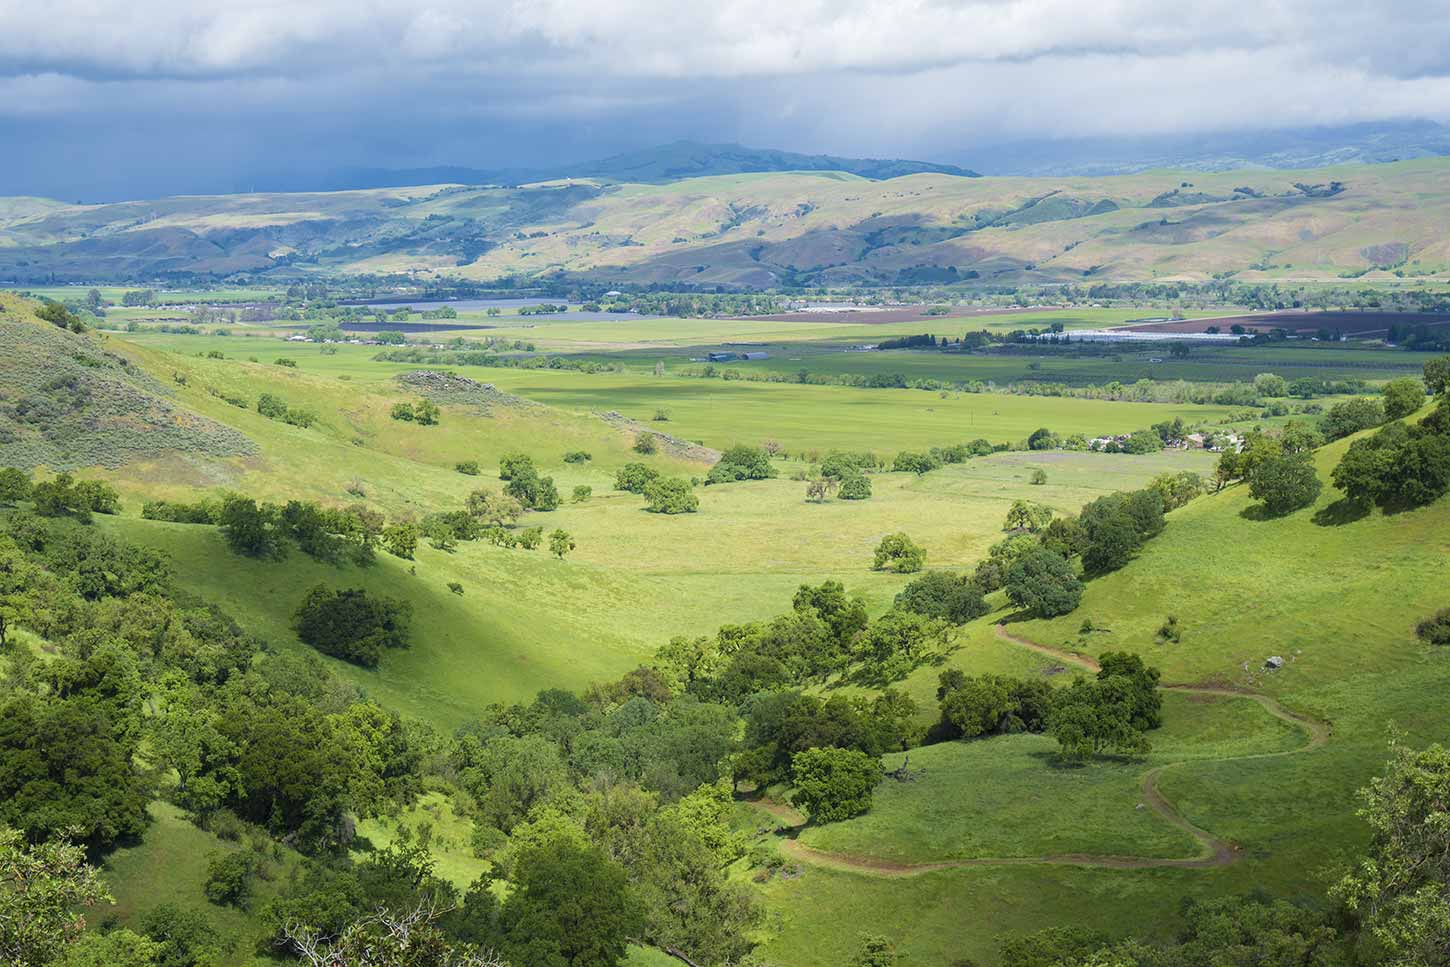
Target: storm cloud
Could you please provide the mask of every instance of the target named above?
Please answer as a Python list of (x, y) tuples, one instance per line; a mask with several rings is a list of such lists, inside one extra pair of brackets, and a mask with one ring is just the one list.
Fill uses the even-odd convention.
[(1450, 119), (1450, 1), (1358, 3), (1351, 0), (1208, 0), (1196, 3), (1054, 0), (876, 0), (718, 0), (709, 4), (661, 0), (324, 0), (309, 3), (153, 0), (13, 0), (0, 8), (0, 192), (108, 197), (241, 188), (260, 174), (351, 166), (402, 167), (448, 164), (495, 167), (576, 160), (678, 138), (972, 164), (974, 147), (1016, 139), (1220, 131), (1410, 118)]

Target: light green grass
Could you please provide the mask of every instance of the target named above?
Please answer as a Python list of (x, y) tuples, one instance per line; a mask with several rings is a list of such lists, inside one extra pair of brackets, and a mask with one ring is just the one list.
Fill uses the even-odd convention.
[[(800, 841), (817, 849), (894, 862), (923, 863), (956, 859), (1041, 856), (1079, 852), (1113, 856), (1192, 857), (1199, 851), (1196, 841), (1143, 805), (1142, 782), (1147, 770), (1191, 757), (1212, 758), (1281, 751), (1304, 745), (1304, 733), (1275, 718), (1249, 699), (1216, 699), (1172, 694), (1165, 695), (1164, 727), (1152, 734), (1153, 753), (1141, 759), (1107, 760), (1082, 768), (1058, 763), (1055, 740), (1043, 735), (1015, 735), (929, 746), (909, 752), (909, 768), (918, 773), (911, 782), (888, 780), (879, 787), (870, 812), (851, 821), (806, 829)], [(902, 753), (885, 757), (887, 770), (902, 765)]]
[[(1165, 729), (1154, 735), (1155, 757), (1193, 759), (1160, 774), (1158, 787), (1190, 821), (1238, 845), (1238, 862), (1215, 870), (956, 870), (888, 880), (810, 867), (799, 880), (773, 882), (769, 892), (788, 920), (768, 944), (767, 955), (790, 963), (843, 954), (850, 947), (835, 925), (842, 922), (896, 938), (910, 963), (944, 964), (959, 956), (994, 963), (994, 934), (1076, 922), (1124, 933), (1162, 935), (1173, 921), (1169, 910), (1180, 897), (1262, 890), (1281, 896), (1323, 898), (1325, 887), (1365, 844), (1368, 830), (1354, 815), (1356, 791), (1383, 765), (1390, 726), (1416, 744), (1450, 739), (1450, 724), (1433, 698), (1450, 686), (1450, 655), (1427, 649), (1412, 638), (1413, 621), (1445, 603), (1450, 571), (1450, 501), (1389, 518), (1376, 512), (1346, 524), (1315, 523), (1315, 509), (1268, 521), (1253, 519), (1244, 487), (1236, 487), (1172, 513), (1166, 530), (1121, 572), (1090, 582), (1080, 609), (1058, 620), (1014, 623), (1013, 631), (1038, 642), (1091, 653), (1128, 648), (1163, 669), (1166, 682), (1214, 682), (1270, 691), (1291, 709), (1331, 723), (1329, 745), (1294, 754), (1224, 762), (1215, 757), (1247, 750), (1280, 751), (1303, 735), (1238, 701), (1244, 721), (1223, 720), (1221, 702), (1200, 704), (1181, 695), (1168, 698)], [(870, 813), (857, 823), (880, 824), (858, 847), (925, 857), (915, 844), (932, 836), (949, 849), (954, 828), (976, 836), (1013, 835), (1017, 827), (986, 833), (949, 811), (953, 802), (969, 817), (978, 800), (994, 801), (1001, 793), (985, 781), (986, 768), (952, 784), (944, 805), (897, 789), (884, 789), (882, 803), (903, 817), (896, 825)], [(1001, 668), (1000, 652), (989, 644), (991, 616), (969, 626), (953, 663), (970, 671)], [(1181, 644), (1157, 645), (1154, 632), (1170, 612), (1185, 626)], [(918, 697), (928, 696), (936, 670), (926, 670), (907, 684)], [(1081, 640), (1077, 629), (1085, 617), (1112, 632)], [(1320, 451), (1319, 470), (1325, 475), (1347, 444)], [(1274, 653), (1291, 659), (1282, 672), (1265, 673), (1262, 661)], [(1064, 825), (1086, 810), (1068, 800), (1060, 811)], [(1111, 842), (1119, 825), (1098, 823), (1098, 842)], [(1043, 836), (1040, 819), (1016, 835)], [(1030, 798), (1034, 785), (1018, 781), (1010, 788)], [(1339, 497), (1327, 486), (1319, 511)], [(814, 835), (850, 836), (848, 826)], [(1085, 809), (1110, 808), (1111, 794)]]
[(158, 800), (149, 807), (151, 821), (139, 845), (121, 847), (107, 857), (102, 868), (102, 877), (118, 900), (115, 906), (100, 916), (114, 916), (122, 925), (138, 930), (141, 917), (157, 907), (167, 904), (204, 915), (229, 948), (223, 959), (223, 967), (260, 967), (281, 962), (255, 954), (255, 946), (265, 932), (255, 913), (270, 898), (276, 895), (290, 870), (300, 860), (296, 854), (285, 850), (282, 864), (272, 864), (271, 880), (256, 878), (252, 903), (247, 911), (208, 903), (203, 892), (208, 856), (214, 852), (240, 848), (194, 826), (176, 807)]

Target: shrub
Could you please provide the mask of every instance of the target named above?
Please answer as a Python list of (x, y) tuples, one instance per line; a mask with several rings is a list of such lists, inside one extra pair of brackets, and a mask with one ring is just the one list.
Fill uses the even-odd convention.
[(656, 435), (651, 433), (642, 433), (637, 436), (633, 446), (633, 450), (638, 453), (644, 455), (652, 455), (656, 453), (658, 449), (656, 439)]
[(326, 654), (369, 667), (376, 667), (384, 648), (407, 647), (412, 608), (406, 602), (372, 594), (361, 588), (334, 591), (322, 584), (309, 591), (295, 614), (294, 624), (300, 639)]
[(835, 479), (826, 477), (819, 477), (807, 481), (806, 500), (821, 503), (825, 501), (831, 492), (836, 489), (837, 483)]
[(939, 468), (942, 464), (938, 458), (928, 453), (904, 451), (896, 456), (892, 469), (897, 472), (912, 472), (920, 475)]
[(925, 561), (925, 551), (911, 540), (908, 535), (899, 532), (885, 536), (875, 549), (873, 565), (873, 570), (892, 570), (898, 573), (913, 573), (921, 570)]
[(657, 408), (652, 419), (657, 422), (668, 422), (670, 418), (669, 412), (663, 408)]
[(872, 496), (872, 486), (869, 478), (859, 473), (854, 473), (841, 478), (838, 495), (841, 499), (850, 500), (858, 500), (867, 499)]
[(554, 511), (559, 505), (559, 495), (552, 477), (540, 477), (530, 464), (527, 468), (521, 468), (515, 471), (505, 487), (505, 494), (518, 500), (520, 504), (526, 508), (538, 511)]
[(455, 464), (455, 469), (458, 473), (467, 475), (476, 476), (480, 474), (480, 467), (478, 462), (473, 460), (459, 462)]
[(30, 499), (32, 492), (32, 483), (30, 475), (23, 470), (13, 467), (2, 467), (0, 471), (0, 503), (11, 504)]
[(743, 480), (753, 480), (773, 478), (776, 472), (766, 451), (762, 448), (745, 445), (735, 445), (726, 450), (719, 461), (712, 468), (705, 481), (706, 485)]
[(114, 488), (96, 481), (75, 481), (71, 474), (63, 472), (52, 479), (35, 484), (31, 489), (30, 495), (33, 500), (36, 514), (43, 517), (72, 517), (83, 523), (90, 523), (92, 512), (114, 514), (117, 510), (118, 495)]
[(1450, 646), (1450, 608), (1439, 610), (1435, 615), (1420, 622), (1417, 626), (1416, 631), (1419, 638), (1430, 645)]
[(933, 618), (941, 619), (960, 625), (987, 613), (990, 609), (984, 600), (982, 592), (967, 575), (940, 571), (928, 573), (910, 582), (895, 598), (895, 607)]
[(681, 478), (657, 478), (647, 485), (644, 492), (647, 503), (646, 509), (650, 512), (668, 514), (693, 513), (698, 511), (698, 498), (694, 493), (689, 482)]
[(592, 455), (585, 451), (571, 451), (564, 454), (563, 459), (565, 463), (574, 464), (586, 462), (592, 460)]
[(850, 453), (838, 451), (830, 451), (820, 463), (820, 472), (822, 476), (843, 479), (855, 475), (861, 475), (876, 468), (877, 462), (874, 455), (866, 452), (858, 453)]
[(1039, 428), (1030, 435), (1027, 440), (1027, 446), (1029, 450), (1038, 451), (1056, 449), (1060, 444), (1059, 437), (1048, 428)]
[(259, 506), (255, 500), (234, 495), (223, 502), (219, 519), (223, 535), (232, 551), (252, 557), (282, 557), (285, 551), (277, 525), (274, 508)]
[(587, 501), (592, 495), (592, 487), (588, 485), (578, 485), (573, 488), (572, 495), (572, 502), (579, 503)]
[(644, 494), (648, 486), (660, 477), (659, 471), (643, 463), (628, 463), (617, 472), (614, 485), (616, 490), (624, 491), (639, 494)]
[(255, 855), (246, 850), (217, 851), (209, 855), (207, 865), (207, 875), (204, 885), (205, 895), (212, 904), (233, 906), (244, 909), (248, 906), (252, 891), (252, 882), (257, 872), (258, 863)]
[(274, 364), (286, 368), (296, 368), (298, 363), (293, 359), (283, 357), (279, 357), (274, 360)]
[(390, 415), (393, 420), (412, 422), (415, 418), (413, 405), (408, 402), (398, 402), (393, 404)]
[(499, 466), (499, 480), (509, 481), (520, 471), (536, 472), (532, 459), (527, 455), (516, 452), (509, 452), (500, 457)]
[(957, 669), (954, 674), (944, 673), (939, 677), (940, 735), (972, 739), (981, 735), (1044, 731), (1051, 707), (1053, 687), (1040, 679), (1017, 679), (991, 674), (967, 677)]
[(1048, 476), (1045, 470), (1041, 468), (1034, 468), (1030, 474), (1029, 483), (1032, 485), (1045, 485), (1048, 480)]

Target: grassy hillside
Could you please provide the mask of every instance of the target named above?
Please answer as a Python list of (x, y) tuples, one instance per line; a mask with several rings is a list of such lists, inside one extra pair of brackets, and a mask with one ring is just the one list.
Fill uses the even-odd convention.
[(266, 271), (287, 256), (301, 256), (327, 270), (452, 275), (478, 279), (563, 273), (608, 281), (752, 285), (1121, 279), (1206, 279), (1223, 272), (1242, 280), (1388, 278), (1392, 270), (1442, 280), (1450, 266), (1450, 249), (1439, 228), (1450, 200), (1450, 161), (1434, 159), (1300, 171), (1149, 172), (1111, 177), (975, 178), (942, 173), (911, 174), (879, 181), (828, 171), (713, 174), (661, 184), (604, 184), (586, 179), (548, 182), (520, 188), (441, 186), (326, 193), (194, 197), (94, 206), (50, 206), (12, 199), (0, 206), (0, 276), (23, 281), (125, 279), (178, 271), (214, 275)]
[[(1138, 488), (1163, 471), (1210, 471), (1214, 455), (1173, 450), (1141, 456), (1011, 450), (919, 475), (874, 473), (870, 501), (806, 503), (799, 459), (776, 460), (777, 478), (698, 488), (699, 513), (670, 517), (646, 513), (640, 496), (612, 491), (613, 471), (641, 458), (675, 476), (705, 476), (706, 461), (633, 452), (634, 434), (594, 415), (607, 409), (712, 447), (777, 438), (793, 453), (837, 447), (886, 453), (974, 439), (1019, 440), (1040, 425), (1062, 432), (1124, 432), (1179, 415), (1192, 422), (1228, 416), (1226, 408), (656, 377), (634, 368), (609, 373), (458, 367), (458, 375), (490, 383), (443, 395), (442, 423), (431, 428), (390, 418), (392, 405), (424, 392), (399, 379), (422, 367), (375, 362), (372, 348), (289, 345), (269, 337), (75, 336), (12, 311), (19, 357), (53, 367), (56, 347), (105, 360), (82, 368), (148, 391), (149, 410), (244, 437), (256, 451), (226, 455), (172, 445), (106, 466), (82, 453), (72, 461), (121, 488), (124, 512), (94, 526), (166, 553), (179, 586), (218, 603), (278, 650), (301, 651), (290, 617), (308, 586), (363, 587), (410, 601), (415, 615), (412, 647), (386, 654), (376, 671), (328, 660), (329, 667), (385, 706), (449, 730), (491, 703), (620, 676), (674, 634), (694, 635), (783, 612), (798, 584), (836, 578), (879, 614), (908, 578), (870, 570), (872, 549), (884, 534), (905, 530), (925, 548), (929, 568), (969, 569), (1000, 539), (1007, 507), (1024, 498), (1069, 514), (1103, 493)], [(1104, 650), (1132, 650), (1163, 671), (1166, 719), (1146, 757), (1063, 767), (1049, 739), (1025, 734), (912, 749), (913, 782), (886, 781), (867, 815), (779, 839), (768, 832), (789, 811), (740, 805), (743, 819), (794, 866), (760, 885), (771, 915), (761, 933), (765, 961), (789, 966), (844, 963), (862, 931), (890, 936), (908, 964), (995, 963), (997, 934), (1079, 923), (1125, 934), (1167, 935), (1181, 899), (1255, 890), (1296, 898), (1322, 897), (1324, 882), (1366, 842), (1352, 793), (1381, 766), (1390, 727), (1418, 742), (1450, 739), (1450, 724), (1436, 699), (1450, 684), (1450, 663), (1412, 637), (1416, 620), (1450, 603), (1450, 500), (1401, 514), (1350, 513), (1329, 485), (1314, 508), (1264, 520), (1240, 485), (1174, 510), (1164, 531), (1122, 570), (1090, 582), (1079, 609), (1054, 621), (1020, 620), (1005, 606), (961, 629), (947, 663), (966, 671), (1038, 676), (1065, 685)], [(524, 515), (521, 525), (566, 529), (578, 544), (566, 559), (472, 541), (449, 553), (423, 545), (412, 562), (381, 554), (371, 567), (323, 564), (295, 550), (282, 562), (234, 556), (215, 527), (141, 520), (144, 499), (190, 499), (232, 488), (265, 500), (310, 499), (334, 506), (362, 500), (396, 518), (458, 507), (474, 487), (498, 488), (497, 458), (511, 450), (529, 453), (567, 498), (557, 511)], [(127, 921), (167, 898), (198, 905), (204, 856), (219, 843), (162, 805), (142, 843), (114, 853), (108, 867)], [(369, 841), (389, 843), (403, 824), (433, 823), (441, 873), (463, 883), (481, 870), (459, 802), (432, 792), (398, 816), (363, 824)], [(254, 403), (267, 392), (316, 415), (307, 429), (262, 417)], [(932, 718), (938, 667), (900, 683)], [(256, 925), (223, 910), (219, 925), (241, 941)], [(1318, 473), (1326, 480), (1348, 440), (1318, 451)], [(1177, 616), (1182, 640), (1160, 644), (1156, 632), (1169, 615)], [(455, 472), (463, 459), (480, 461), (480, 476)], [(564, 463), (569, 450), (589, 450), (589, 462)], [(567, 500), (578, 485), (594, 488), (588, 501)], [(1281, 671), (1263, 669), (1271, 654), (1287, 659)]]
[[(1164, 670), (1164, 683), (1218, 686), (1267, 693), (1297, 715), (1328, 723), (1328, 741), (1314, 748), (1297, 729), (1243, 700), (1169, 694), (1152, 755), (1140, 763), (1103, 763), (1065, 773), (1052, 768), (1047, 743), (1028, 737), (956, 743), (913, 751), (910, 764), (924, 770), (917, 782), (885, 785), (870, 815), (803, 834), (801, 842), (879, 866), (875, 872), (807, 862), (804, 877), (772, 884), (775, 901), (792, 913), (769, 950), (788, 962), (812, 949), (843, 958), (852, 942), (831, 926), (846, 917), (861, 930), (894, 936), (911, 962), (942, 963), (961, 956), (991, 962), (996, 933), (1070, 922), (1156, 933), (1179, 897), (1263, 889), (1278, 895), (1314, 897), (1364, 843), (1368, 831), (1354, 816), (1354, 791), (1381, 767), (1392, 730), (1404, 733), (1412, 744), (1450, 740), (1450, 727), (1433, 697), (1450, 685), (1450, 662), (1413, 638), (1414, 621), (1447, 604), (1450, 570), (1450, 504), (1443, 500), (1420, 510), (1346, 520), (1332, 486), (1313, 507), (1277, 520), (1260, 520), (1242, 486), (1197, 500), (1169, 516), (1169, 527), (1123, 570), (1090, 583), (1080, 608), (1059, 620), (1012, 622), (1011, 634), (1069, 653), (1130, 649)], [(1093, 854), (1184, 855), (1182, 834), (1144, 810), (1140, 784), (1146, 769), (1170, 762), (1155, 784), (1186, 820), (1233, 845), (1235, 861), (1210, 869), (1103, 869), (1035, 864), (940, 869), (906, 876), (893, 872), (896, 864), (925, 864), (971, 857), (1030, 857), (1075, 850)], [(1004, 671), (1003, 649), (1023, 650), (992, 635), (990, 625), (1009, 616), (1005, 609), (976, 622), (953, 662), (970, 671)], [(1185, 627), (1181, 643), (1156, 644), (1156, 629), (1170, 613)], [(1030, 651), (1016, 660), (1018, 670), (1069, 665)], [(1317, 462), (1324, 477), (1348, 444), (1322, 449)], [(1270, 654), (1287, 658), (1285, 669), (1268, 673), (1262, 665)], [(1111, 632), (1079, 635), (1084, 617)], [(931, 673), (915, 684), (919, 698), (929, 697)]]
[[(974, 438), (1019, 439), (1046, 421), (1064, 432), (1126, 431), (1181, 412), (1168, 406), (984, 395), (943, 399), (931, 394), (507, 370), (479, 374), (518, 396), (492, 395), (486, 404), (445, 404), (441, 425), (427, 428), (389, 418), (392, 403), (418, 396), (393, 378), (413, 367), (377, 364), (355, 354), (242, 339), (216, 340), (227, 358), (169, 354), (113, 335), (107, 343), (138, 369), (184, 374), (186, 385), (172, 383), (175, 399), (246, 434), (261, 451), (256, 457), (217, 458), (173, 452), (103, 472), (123, 492), (125, 515), (100, 525), (169, 553), (184, 584), (243, 616), (272, 642), (299, 649), (289, 619), (304, 589), (318, 582), (364, 587), (409, 599), (417, 616), (415, 645), (372, 672), (336, 661), (332, 667), (391, 706), (451, 728), (485, 702), (524, 698), (547, 686), (580, 687), (631, 669), (673, 634), (695, 634), (779, 612), (800, 582), (838, 578), (880, 610), (906, 579), (870, 571), (872, 549), (884, 534), (905, 529), (926, 546), (932, 566), (970, 566), (999, 537), (1002, 520), (1013, 499), (1030, 498), (1067, 512), (1113, 488), (1140, 486), (1160, 471), (1208, 468), (1210, 456), (1173, 452), (1149, 456), (1005, 453), (927, 474), (879, 474), (871, 501), (807, 504), (802, 483), (788, 479), (799, 463), (782, 460), (776, 480), (702, 488), (700, 513), (676, 518), (647, 514), (640, 497), (612, 491), (614, 470), (641, 459), (668, 473), (703, 476), (707, 466), (660, 455), (644, 458), (630, 450), (634, 436), (590, 415), (609, 408), (646, 421), (657, 407), (671, 411), (670, 423), (647, 425), (720, 447), (777, 436), (790, 448), (870, 447), (884, 453)], [(447, 554), (422, 545), (413, 564), (383, 555), (371, 569), (322, 565), (299, 553), (280, 563), (239, 558), (227, 551), (213, 527), (142, 521), (135, 515), (146, 498), (190, 500), (225, 487), (268, 500), (309, 499), (336, 506), (360, 499), (395, 517), (457, 507), (475, 487), (497, 487), (497, 458), (508, 451), (528, 452), (567, 497), (578, 484), (593, 487), (594, 497), (521, 522), (569, 531), (579, 547), (567, 560), (473, 542)], [(253, 402), (265, 391), (317, 414), (317, 423), (303, 430), (229, 403), (225, 397)], [(460, 459), (477, 459), (484, 472), (475, 478), (453, 470)], [(562, 462), (568, 450), (587, 450), (594, 458), (583, 465)], [(278, 350), (299, 361), (295, 369), (269, 362)], [(1049, 472), (1046, 486), (1028, 483), (1038, 467)], [(1188, 408), (1182, 415), (1200, 419), (1214, 408)], [(258, 363), (240, 356), (255, 347)]]
[(33, 315), (34, 304), (0, 293), (0, 342), (6, 349), (0, 356), (0, 465), (23, 466), (45, 465), (58, 470), (98, 464), (117, 469), (128, 462), (172, 454), (220, 457), (253, 455), (257, 447), (243, 433), (201, 416), (175, 399), (175, 395), (161, 379), (107, 348), (105, 342), (62, 329)]

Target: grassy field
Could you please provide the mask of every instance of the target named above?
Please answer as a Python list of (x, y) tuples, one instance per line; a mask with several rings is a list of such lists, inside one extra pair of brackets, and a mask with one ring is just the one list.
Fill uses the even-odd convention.
[[(1368, 831), (1354, 816), (1354, 791), (1381, 767), (1392, 728), (1416, 744), (1450, 738), (1450, 726), (1432, 697), (1450, 685), (1450, 661), (1413, 640), (1413, 621), (1445, 604), (1450, 573), (1450, 504), (1339, 523), (1332, 487), (1315, 507), (1278, 520), (1257, 520), (1243, 487), (1237, 487), (1175, 511), (1165, 532), (1123, 570), (1090, 583), (1081, 608), (1055, 621), (1014, 622), (1013, 633), (1050, 646), (1092, 653), (1123, 648), (1142, 653), (1172, 683), (1210, 683), (1265, 691), (1291, 709), (1330, 723), (1329, 743), (1299, 754), (1235, 760), (1223, 756), (1282, 749), (1303, 737), (1242, 701), (1193, 702), (1170, 694), (1153, 755), (1134, 768), (1107, 762), (1090, 767), (1103, 792), (1079, 801), (1046, 761), (1030, 761), (1031, 738), (956, 743), (911, 753), (927, 770), (919, 783), (884, 786), (872, 814), (805, 834), (812, 844), (869, 856), (919, 861), (1006, 851), (1007, 855), (1068, 846), (1100, 852), (1137, 834), (1134, 853), (1151, 856), (1172, 828), (1136, 826), (1134, 774), (1162, 759), (1192, 759), (1161, 773), (1157, 787), (1193, 823), (1237, 845), (1239, 861), (1216, 870), (1099, 870), (1069, 867), (951, 869), (899, 879), (808, 866), (800, 879), (772, 883), (772, 896), (789, 917), (767, 947), (781, 961), (844, 958), (855, 938), (842, 935), (837, 923), (896, 937), (908, 962), (994, 961), (993, 934), (1073, 922), (1150, 935), (1166, 928), (1169, 907), (1181, 897), (1264, 889), (1281, 896), (1322, 897), (1325, 885), (1364, 843)], [(1009, 615), (1003, 610), (969, 626), (953, 663), (970, 670), (1002, 670), (1004, 642), (989, 648), (990, 624)], [(1180, 644), (1155, 644), (1155, 630), (1170, 612), (1186, 627)], [(1085, 617), (1111, 632), (1083, 640), (1077, 630)], [(1320, 451), (1320, 474), (1332, 467), (1345, 443)], [(1289, 659), (1281, 672), (1264, 672), (1264, 658), (1275, 653)], [(933, 670), (912, 683), (915, 695), (929, 694)]]
[[(174, 456), (102, 473), (123, 490), (123, 514), (96, 525), (167, 553), (181, 585), (218, 602), (279, 649), (301, 649), (289, 617), (309, 585), (360, 586), (404, 598), (415, 607), (414, 644), (371, 671), (332, 661), (330, 667), (388, 707), (450, 729), (490, 702), (520, 700), (545, 687), (575, 688), (628, 671), (667, 639), (783, 612), (798, 584), (837, 578), (879, 613), (908, 579), (870, 571), (871, 549), (883, 534), (904, 529), (926, 548), (929, 568), (971, 568), (997, 539), (1010, 502), (1029, 498), (1068, 514), (1101, 494), (1139, 487), (1162, 471), (1211, 471), (1213, 455), (1175, 451), (1137, 457), (1059, 451), (1002, 453), (918, 475), (877, 473), (870, 501), (806, 503), (797, 460), (778, 460), (778, 479), (699, 488), (700, 513), (669, 518), (645, 513), (641, 497), (611, 491), (613, 470), (633, 459), (632, 436), (591, 415), (609, 409), (646, 422), (661, 408), (671, 419), (650, 426), (716, 447), (775, 438), (789, 450), (871, 449), (883, 454), (974, 439), (1019, 440), (1041, 425), (1065, 433), (1123, 432), (1179, 415), (1190, 422), (1227, 417), (1228, 408), (662, 378), (635, 371), (589, 375), (549, 370), (458, 369), (518, 398), (445, 407), (441, 426), (428, 428), (389, 419), (391, 403), (418, 396), (393, 380), (411, 366), (373, 362), (374, 348), (285, 345), (265, 337), (109, 336), (108, 346), (161, 379), (178, 404), (243, 431), (260, 449), (251, 457)], [(1149, 757), (1061, 769), (1044, 737), (1005, 737), (912, 750), (916, 782), (884, 784), (867, 816), (801, 832), (802, 845), (895, 865), (1006, 857), (1021, 865), (953, 868), (891, 876), (802, 862), (801, 875), (767, 881), (763, 960), (797, 967), (843, 963), (863, 931), (892, 937), (905, 963), (944, 967), (962, 958), (991, 966), (996, 934), (1083, 923), (1123, 934), (1167, 935), (1180, 899), (1261, 889), (1288, 897), (1322, 897), (1324, 884), (1366, 841), (1352, 795), (1381, 765), (1391, 725), (1417, 743), (1450, 738), (1439, 697), (1450, 687), (1450, 659), (1415, 642), (1413, 623), (1450, 602), (1450, 501), (1402, 514), (1349, 515), (1329, 485), (1314, 508), (1265, 521), (1239, 485), (1172, 512), (1166, 530), (1123, 570), (1090, 582), (1079, 609), (1056, 621), (1017, 621), (1006, 605), (961, 629), (947, 663), (967, 671), (1072, 678), (1063, 661), (1002, 639), (993, 626), (1007, 620), (1014, 635), (1065, 652), (1139, 651), (1167, 683), (1259, 691), (1332, 729), (1323, 747), (1249, 699), (1169, 692)], [(496, 459), (511, 449), (530, 453), (564, 493), (588, 484), (596, 496), (521, 522), (568, 530), (579, 546), (567, 559), (470, 543), (449, 554), (422, 546), (414, 563), (383, 555), (369, 568), (324, 566), (297, 551), (279, 563), (234, 557), (213, 527), (146, 522), (136, 515), (145, 497), (192, 499), (225, 486), (266, 498), (349, 503), (351, 485), (393, 517), (458, 506), (473, 487), (497, 487)], [(107, 862), (123, 922), (169, 898), (200, 905), (205, 854), (220, 844), (160, 804), (144, 844), (117, 851)], [(1147, 774), (1188, 822), (1236, 846), (1234, 863), (1206, 869), (1105, 869), (1029, 862), (1057, 852), (1179, 858), (1194, 853), (1195, 839), (1143, 806)], [(484, 868), (468, 849), (469, 825), (443, 796), (431, 793), (401, 817), (362, 824), (362, 835), (379, 846), (426, 821), (433, 828), (443, 873), (461, 885)], [(228, 404), (211, 391), (252, 400), (269, 391), (317, 412), (318, 424), (305, 431)], [(900, 685), (933, 717), (937, 668), (922, 669)], [(672, 474), (704, 476), (705, 464), (658, 456), (646, 459)], [(243, 916), (206, 908), (239, 941), (255, 930)], [(1320, 450), (1317, 470), (1326, 480), (1348, 440)], [(1155, 632), (1169, 614), (1178, 618), (1183, 640), (1162, 645)], [(455, 473), (460, 459), (479, 459), (482, 476)], [(663, 967), (656, 953), (635, 951), (637, 967)], [(564, 464), (564, 451), (590, 450), (590, 463)], [(1269, 655), (1286, 658), (1282, 671), (1263, 671)], [(297, 360), (295, 370), (271, 363), (280, 354)], [(1084, 618), (1105, 631), (1081, 634)]]
[(118, 901), (115, 906), (103, 911), (101, 917), (113, 917), (122, 925), (137, 929), (140, 919), (159, 906), (169, 905), (204, 916), (224, 943), (223, 962), (229, 967), (260, 967), (284, 963), (254, 953), (257, 942), (263, 938), (264, 930), (254, 912), (275, 895), (300, 858), (292, 851), (284, 851), (282, 862), (273, 864), (268, 878), (257, 878), (250, 912), (207, 902), (203, 891), (209, 854), (240, 848), (194, 826), (175, 806), (159, 801), (150, 806), (151, 822), (140, 845), (119, 848), (107, 857), (101, 874)]
[[(1141, 457), (1095, 454), (998, 455), (924, 475), (883, 474), (873, 477), (874, 497), (865, 503), (833, 500), (821, 505), (805, 503), (802, 483), (780, 479), (703, 488), (700, 513), (675, 517), (651, 516), (635, 494), (607, 493), (608, 483), (595, 482), (602, 495), (548, 514), (529, 514), (522, 523), (561, 527), (573, 535), (579, 549), (562, 562), (541, 551), (505, 550), (481, 543), (464, 544), (449, 554), (422, 545), (413, 564), (382, 555), (372, 568), (333, 567), (296, 553), (279, 563), (232, 556), (214, 528), (121, 518), (102, 522), (133, 540), (166, 551), (186, 586), (244, 616), (272, 641), (299, 649), (288, 623), (304, 589), (320, 582), (366, 588), (410, 600), (416, 612), (414, 646), (389, 655), (377, 672), (330, 660), (335, 670), (393, 707), (450, 728), (486, 702), (522, 699), (547, 686), (578, 687), (628, 671), (675, 634), (704, 634), (725, 623), (766, 617), (785, 610), (797, 585), (836, 578), (881, 611), (907, 579), (870, 570), (872, 549), (884, 534), (905, 529), (924, 545), (931, 567), (970, 567), (1001, 536), (1002, 520), (1014, 499), (1031, 498), (1066, 513), (1117, 487), (1140, 486), (1160, 471), (1207, 468), (1206, 455), (1171, 452)], [(1048, 485), (1032, 486), (1027, 477), (1034, 466), (1048, 467)], [(453, 580), (465, 587), (462, 596), (447, 590)]]

